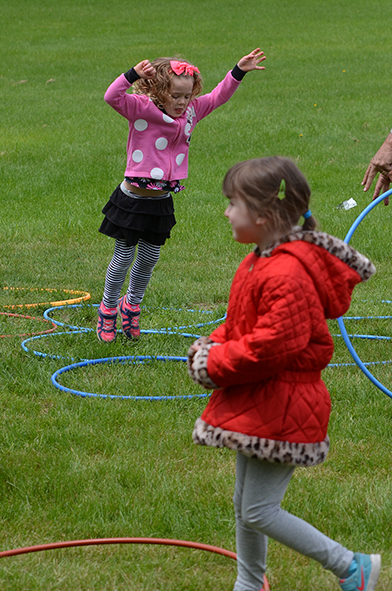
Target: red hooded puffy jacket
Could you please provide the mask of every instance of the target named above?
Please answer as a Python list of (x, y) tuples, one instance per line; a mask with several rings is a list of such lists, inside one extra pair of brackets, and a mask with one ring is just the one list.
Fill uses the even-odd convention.
[[(369, 278), (376, 271), (370, 261), (340, 240), (323, 233), (297, 231), (284, 238), (283, 242), (261, 253), (256, 251), (246, 257), (237, 271), (232, 284), (226, 321), (211, 334), (209, 343), (206, 338), (194, 364), (196, 380), (206, 386), (212, 381), (217, 386), (201, 418), (196, 422), (193, 438), (196, 443), (221, 447), (225, 446), (258, 458), (298, 465), (314, 465), (324, 460), (329, 446), (327, 431), (330, 412), (330, 396), (320, 374), (333, 355), (333, 343), (325, 318), (337, 318), (348, 310), (353, 289), (356, 284)], [(204, 371), (208, 381), (201, 377)]]

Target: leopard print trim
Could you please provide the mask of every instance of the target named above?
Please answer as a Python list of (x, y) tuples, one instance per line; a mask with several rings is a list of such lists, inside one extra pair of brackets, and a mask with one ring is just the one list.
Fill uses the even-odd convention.
[(313, 443), (295, 443), (268, 439), (251, 436), (211, 426), (199, 417), (196, 421), (192, 437), (195, 444), (205, 445), (219, 448), (226, 447), (232, 450), (240, 452), (247, 456), (275, 463), (281, 463), (289, 465), (309, 467), (322, 463), (326, 458), (329, 448), (329, 439), (327, 435), (324, 441)]
[(260, 257), (270, 257), (274, 249), (281, 244), (300, 240), (320, 246), (341, 260), (358, 273), (361, 278), (362, 282), (366, 281), (375, 273), (376, 269), (369, 259), (338, 238), (322, 232), (316, 231), (304, 231), (299, 227), (294, 227), (292, 232), (284, 236), (262, 252), (257, 247), (255, 251)]
[(215, 342), (207, 337), (201, 337), (194, 343), (200, 345), (200, 348), (195, 352), (191, 347), (188, 352), (188, 358), (187, 362), (188, 368), (188, 372), (193, 381), (207, 389), (216, 389), (220, 388), (211, 379), (208, 374), (207, 368), (208, 356), (211, 348), (220, 344)]

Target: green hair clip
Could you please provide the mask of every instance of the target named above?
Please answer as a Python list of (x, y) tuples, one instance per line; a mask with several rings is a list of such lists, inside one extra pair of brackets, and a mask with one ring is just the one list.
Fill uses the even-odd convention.
[(284, 178), (282, 178), (279, 190), (278, 197), (280, 199), (284, 199), (285, 197), (285, 195), (286, 187)]

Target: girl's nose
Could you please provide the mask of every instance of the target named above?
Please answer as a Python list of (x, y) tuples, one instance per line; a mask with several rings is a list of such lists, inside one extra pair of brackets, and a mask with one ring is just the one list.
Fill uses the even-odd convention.
[(226, 209), (224, 213), (225, 217), (227, 217), (228, 219), (229, 215), (230, 204)]

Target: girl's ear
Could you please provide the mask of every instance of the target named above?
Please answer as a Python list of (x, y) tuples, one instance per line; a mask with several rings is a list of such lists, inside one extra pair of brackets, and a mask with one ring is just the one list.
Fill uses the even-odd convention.
[(267, 220), (263, 217), (262, 216), (258, 216), (256, 220), (256, 225), (263, 225), (265, 224)]

